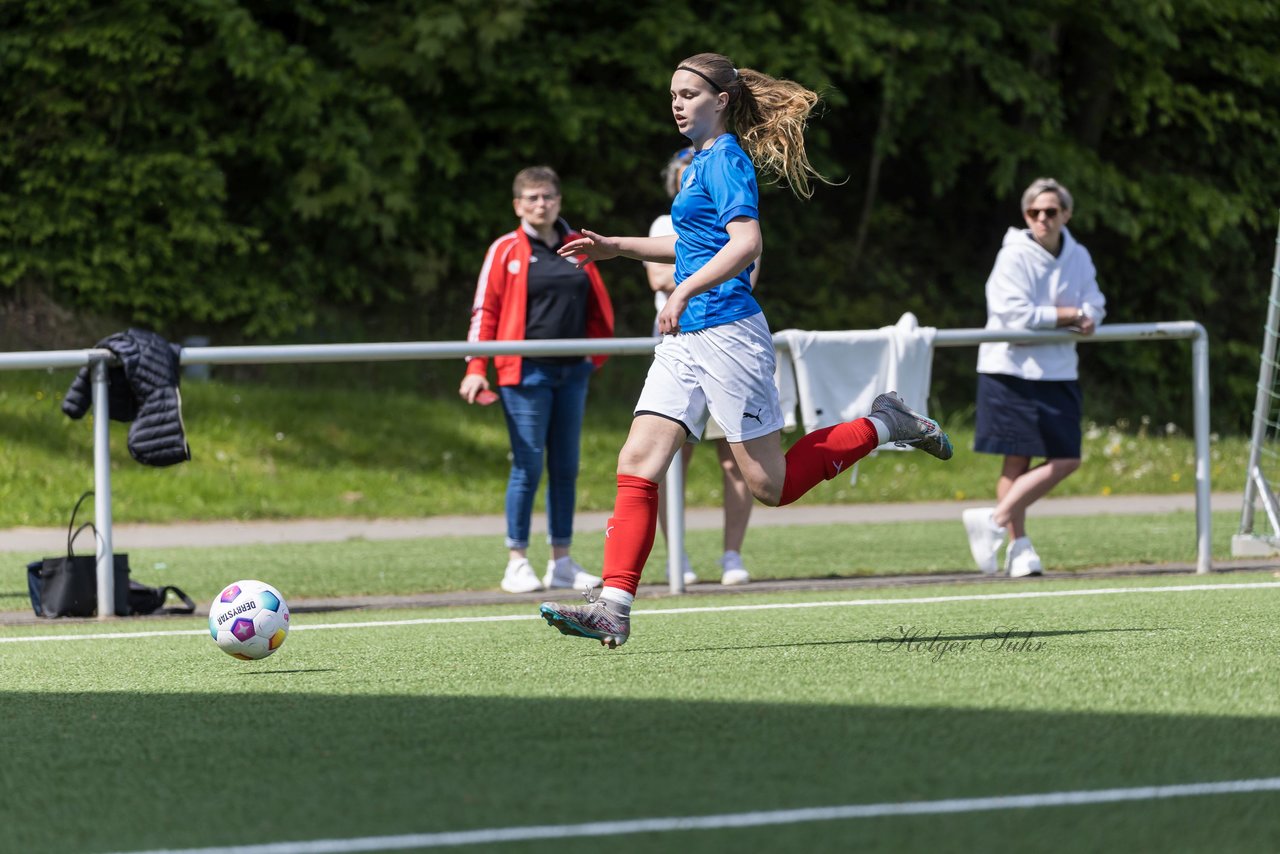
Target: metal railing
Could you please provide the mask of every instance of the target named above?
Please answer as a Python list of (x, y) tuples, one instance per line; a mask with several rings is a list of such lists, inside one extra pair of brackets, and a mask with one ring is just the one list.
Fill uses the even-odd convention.
[[(182, 365), (287, 364), (459, 359), (469, 356), (521, 355), (560, 356), (597, 354), (634, 355), (651, 353), (658, 342), (656, 338), (631, 338), (493, 342), (414, 342), (354, 344), (211, 347), (184, 348), (181, 355)], [(936, 330), (934, 348), (966, 347), (989, 342), (1034, 343), (1073, 341), (1080, 343), (1192, 339), (1192, 367), (1197, 549), (1197, 574), (1211, 572), (1208, 336), (1202, 324), (1192, 321), (1105, 325), (1088, 337), (1065, 331), (990, 332), (984, 329)], [(93, 409), (95, 521), (98, 529), (96, 562), (98, 603), (114, 601), (108, 394), (108, 366), (113, 358), (111, 352), (103, 349), (0, 353), (0, 370), (91, 367)], [(679, 484), (681, 471), (678, 454), (668, 475), (668, 573), (673, 593), (684, 590), (680, 561), (683, 550), (683, 496)], [(109, 609), (99, 609), (99, 619), (110, 618)]]

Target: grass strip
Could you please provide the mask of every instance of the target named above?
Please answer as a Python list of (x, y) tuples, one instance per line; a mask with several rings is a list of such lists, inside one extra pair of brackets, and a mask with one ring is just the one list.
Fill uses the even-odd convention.
[[(277, 656), (255, 664), (235, 663), (202, 638), (156, 638), (122, 644), (0, 645), (0, 778), (9, 791), (75, 792), (75, 810), (61, 798), (9, 799), (0, 804), (0, 849), (38, 852), (245, 844), (508, 826), (1000, 795), (1270, 777), (1280, 768), (1277, 642), (1280, 591), (1243, 589), (1200, 593), (892, 605), (887, 607), (689, 614), (651, 622), (614, 653), (560, 635), (537, 623), (441, 624), (357, 631), (297, 632)], [(609, 839), (610, 850), (879, 850), (1274, 850), (1280, 837), (1273, 793), (1159, 802), (859, 821)], [(892, 642), (904, 626), (956, 645), (945, 655)], [(512, 851), (599, 850), (600, 839), (521, 844)], [(1016, 647), (999, 640), (1008, 627), (1032, 642)], [(617, 783), (614, 797), (591, 794)]]

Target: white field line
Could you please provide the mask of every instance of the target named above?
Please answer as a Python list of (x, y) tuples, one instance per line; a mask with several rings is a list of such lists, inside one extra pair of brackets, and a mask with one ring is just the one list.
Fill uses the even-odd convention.
[[(906, 598), (889, 598), (827, 601), (633, 610), (633, 615), (654, 616), (813, 608), (854, 607), (1017, 600), (1042, 598), (1160, 593), (1209, 592), (1280, 588), (1280, 582), (1255, 582), (1183, 585), (1154, 587), (1103, 588), (1051, 591), (1027, 591), (1016, 593), (959, 595)], [(486, 623), (542, 619), (538, 614), (530, 614), (372, 621), (298, 625), (292, 626), (290, 631), (306, 631), (466, 623)], [(208, 635), (207, 630), (132, 631), (79, 634), (0, 637), (0, 644), (11, 643), (127, 639)]]
[(668, 817), (555, 825), (494, 828), (463, 831), (271, 843), (239, 846), (156, 850), (138, 854), (330, 854), (489, 844), (535, 840), (620, 836), (631, 834), (771, 826), (827, 821), (886, 817), (964, 813), (1155, 800), (1184, 797), (1280, 791), (1280, 777), (1219, 782), (1095, 790), (1084, 790), (1021, 795), (836, 806), (684, 817)]

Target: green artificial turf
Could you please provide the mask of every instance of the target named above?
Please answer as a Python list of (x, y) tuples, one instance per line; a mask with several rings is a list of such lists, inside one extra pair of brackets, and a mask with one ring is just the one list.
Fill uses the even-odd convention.
[[(0, 851), (97, 851), (240, 844), (1003, 795), (1262, 778), (1280, 775), (1277, 589), (1240, 588), (1243, 582), (1273, 582), (1269, 573), (1211, 579), (1229, 589), (1013, 599), (928, 600), (978, 592), (971, 586), (870, 592), (699, 597), (697, 606), (826, 602), (822, 607), (656, 613), (685, 603), (667, 601), (637, 609), (633, 639), (617, 651), (555, 633), (536, 619), (305, 629), (309, 625), (420, 617), (528, 615), (529, 606), (347, 614), (300, 614), (282, 651), (261, 663), (238, 663), (218, 651), (195, 619), (153, 621), (152, 626), (193, 631), (176, 637), (0, 643), (0, 782), (12, 796), (0, 802)], [(913, 816), (489, 846), (486, 850), (536, 851), (947, 850), (1263, 851), (1280, 847), (1279, 795), (1271, 793), (935, 816)], [(1017, 588), (1032, 591), (1188, 586), (1204, 579), (1048, 580)], [(77, 631), (137, 630), (138, 624), (78, 625)], [(935, 641), (933, 648), (899, 643), (904, 630)], [(37, 631), (0, 628), (0, 639)], [(1029, 644), (1001, 643), (1010, 629)], [(830, 605), (848, 599), (884, 604)]]

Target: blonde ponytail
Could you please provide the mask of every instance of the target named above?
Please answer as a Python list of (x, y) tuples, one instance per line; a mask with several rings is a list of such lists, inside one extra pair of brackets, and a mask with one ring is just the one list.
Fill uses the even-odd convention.
[(715, 53), (703, 53), (686, 59), (678, 65), (694, 70), (710, 83), (729, 95), (727, 128), (737, 135), (743, 147), (758, 169), (777, 180), (785, 181), (796, 195), (808, 199), (812, 194), (811, 179), (827, 180), (810, 165), (805, 148), (804, 133), (808, 118), (820, 98), (816, 93), (792, 81), (777, 79), (749, 68), (736, 69), (728, 58)]

